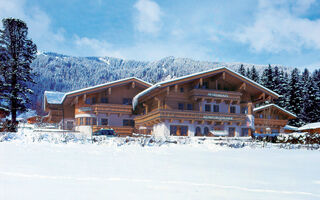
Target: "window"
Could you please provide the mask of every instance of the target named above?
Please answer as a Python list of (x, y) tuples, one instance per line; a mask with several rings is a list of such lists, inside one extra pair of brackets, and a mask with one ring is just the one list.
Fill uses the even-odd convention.
[(202, 136), (201, 132), (201, 128), (200, 127), (196, 127), (195, 136)]
[(272, 129), (271, 131), (273, 134), (278, 133), (279, 133), (278, 129)]
[(260, 114), (259, 117), (262, 118), (263, 118), (263, 114)]
[(235, 135), (235, 127), (229, 127), (228, 132), (228, 137), (234, 137)]
[(246, 107), (242, 107), (241, 110), (242, 115), (243, 114), (247, 114), (248, 112), (248, 107), (244, 106)]
[(130, 119), (124, 119), (123, 122), (123, 126), (129, 126), (134, 127), (134, 120)]
[(97, 119), (96, 118), (92, 118), (92, 125), (97, 125)]
[(193, 110), (193, 105), (191, 104), (187, 104), (187, 110)]
[(85, 125), (91, 125), (91, 118), (87, 117), (85, 119)]
[(108, 119), (104, 118), (101, 118), (101, 125), (108, 125)]
[(205, 111), (207, 112), (211, 112), (211, 105), (209, 104), (205, 104)]
[(81, 117), (80, 120), (80, 125), (83, 125), (84, 123), (83, 124), (84, 118)]
[(209, 129), (210, 128), (206, 127), (204, 129), (204, 136), (208, 136), (209, 134)]
[(202, 89), (208, 89), (208, 82), (203, 82)]
[(219, 105), (214, 105), (213, 108), (214, 108), (214, 112), (219, 112)]
[(236, 107), (234, 106), (230, 106), (230, 113), (236, 113)]
[(262, 127), (260, 130), (260, 133), (264, 133), (264, 131)]
[(90, 104), (91, 103), (90, 98), (86, 98), (85, 103), (86, 104)]
[(178, 109), (180, 110), (184, 110), (184, 104), (182, 103), (178, 103)]
[(123, 104), (126, 105), (131, 105), (132, 103), (132, 99), (130, 98), (123, 98)]
[(102, 102), (100, 103), (108, 103), (108, 98), (104, 97), (102, 97), (100, 101)]
[(172, 136), (176, 136), (177, 134), (177, 126), (172, 126), (171, 124), (170, 129), (170, 135)]
[(184, 88), (182, 87), (180, 87), (180, 92), (183, 93), (184, 92)]
[(239, 136), (248, 136), (248, 128), (242, 128), (241, 131), (241, 135)]
[(91, 100), (91, 104), (96, 104), (96, 98), (94, 96)]
[(179, 132), (181, 132), (181, 136), (187, 136), (188, 128), (187, 126), (182, 126), (180, 127), (181, 131)]

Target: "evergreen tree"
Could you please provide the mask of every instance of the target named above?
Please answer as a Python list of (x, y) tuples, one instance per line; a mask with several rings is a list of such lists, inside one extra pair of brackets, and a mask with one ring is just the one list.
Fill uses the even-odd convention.
[(0, 32), (0, 76), (4, 83), (2, 87), (1, 97), (8, 107), (10, 111), (12, 118), (12, 124), (15, 125), (16, 123), (17, 112), (20, 111), (22, 112), (26, 110), (29, 103), (30, 103), (29, 96), (33, 92), (29, 87), (29, 83), (33, 83), (33, 75), (34, 75), (30, 66), (31, 62), (34, 60), (37, 50), (36, 46), (31, 40), (27, 38), (28, 28), (26, 24), (22, 20), (11, 18), (7, 18), (2, 20), (3, 28)]
[(274, 75), (273, 74), (273, 70), (270, 64), (269, 65), (263, 72), (261, 79), (261, 84), (266, 87), (270, 89), (270, 90), (274, 90), (273, 79)]
[(250, 78), (251, 74), (250, 69), (248, 68), (246, 68), (245, 76), (248, 78)]
[(249, 78), (254, 81), (257, 82), (259, 82), (259, 75), (254, 65), (253, 65), (250, 72), (250, 77)]
[(283, 72), (283, 70), (281, 69), (277, 69), (277, 66), (275, 69), (275, 74), (278, 74), (274, 81), (276, 83), (274, 91), (280, 95), (280, 97), (279, 98), (275, 100), (275, 103), (281, 107), (288, 109), (289, 105), (288, 100), (289, 91), (288, 93), (289, 84), (288, 74)]
[(313, 78), (312, 77), (309, 81), (310, 83), (308, 84), (307, 93), (307, 97), (304, 108), (304, 121), (308, 123), (313, 122), (319, 122), (320, 120), (320, 90), (316, 82), (315, 82)]
[(303, 94), (302, 83), (299, 72), (297, 68), (296, 68), (292, 71), (291, 76), (291, 77), (289, 85), (289, 104), (288, 108), (289, 110), (297, 115), (297, 119), (293, 119), (288, 122), (292, 125), (297, 126), (301, 126), (303, 123), (302, 119), (303, 105)]
[(238, 71), (241, 75), (246, 76), (246, 71), (243, 65), (244, 64), (241, 64), (238, 70)]

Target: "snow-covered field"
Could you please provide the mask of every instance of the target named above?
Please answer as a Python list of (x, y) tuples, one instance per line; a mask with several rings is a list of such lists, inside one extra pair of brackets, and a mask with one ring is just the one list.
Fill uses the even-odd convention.
[(171, 144), (148, 146), (143, 147), (139, 144), (133, 143), (119, 145), (119, 139), (114, 139), (108, 143), (99, 145), (87, 143), (83, 144), (79, 143), (56, 144), (47, 142), (34, 142), (24, 139), (0, 142), (0, 199), (118, 199), (256, 199), (320, 199), (320, 176), (319, 172), (320, 160), (320, 150), (293, 149), (267, 148), (255, 148), (247, 146), (243, 148), (233, 148), (217, 145), (209, 141), (199, 142), (190, 142), (186, 144)]

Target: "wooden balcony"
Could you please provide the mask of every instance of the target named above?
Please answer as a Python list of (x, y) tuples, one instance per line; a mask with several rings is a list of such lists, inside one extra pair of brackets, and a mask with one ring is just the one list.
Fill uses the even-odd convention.
[(193, 89), (190, 92), (192, 97), (193, 96), (196, 98), (212, 99), (225, 100), (239, 101), (240, 103), (240, 98), (242, 94), (243, 93), (231, 91), (214, 90), (210, 89)]
[(92, 126), (93, 133), (94, 132), (101, 129), (114, 129), (114, 130), (118, 135), (118, 136), (122, 137), (127, 136), (131, 136), (134, 130), (134, 128), (129, 126), (107, 126), (99, 125), (96, 125)]
[(82, 107), (76, 108), (76, 113), (109, 113), (122, 114), (126, 114), (131, 115), (132, 113), (132, 105), (113, 104), (95, 104), (93, 105), (89, 105), (85, 107)]
[(256, 124), (254, 125), (258, 127), (260, 126), (262, 127), (267, 126), (272, 127), (276, 127), (280, 126), (283, 127), (287, 124), (288, 120), (284, 120), (272, 119), (259, 118), (255, 118), (254, 124)]
[(157, 109), (145, 115), (135, 117), (135, 121), (136, 125), (139, 125), (151, 123), (155, 123), (166, 120), (173, 120), (190, 121), (190, 123), (194, 123), (196, 121), (205, 122), (203, 121), (216, 122), (235, 122), (244, 123), (246, 118), (246, 114), (242, 114), (220, 113), (207, 112), (191, 111), (187, 110), (185, 111), (175, 110), (171, 110)]

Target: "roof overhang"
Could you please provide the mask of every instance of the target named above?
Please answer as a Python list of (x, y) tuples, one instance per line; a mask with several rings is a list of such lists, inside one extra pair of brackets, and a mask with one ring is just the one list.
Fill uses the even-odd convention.
[(253, 109), (253, 112), (256, 112), (264, 110), (272, 107), (277, 109), (287, 114), (288, 115), (289, 115), (294, 118), (297, 118), (297, 116), (291, 112), (286, 110), (283, 108), (275, 104), (266, 104), (268, 105), (264, 105)]

